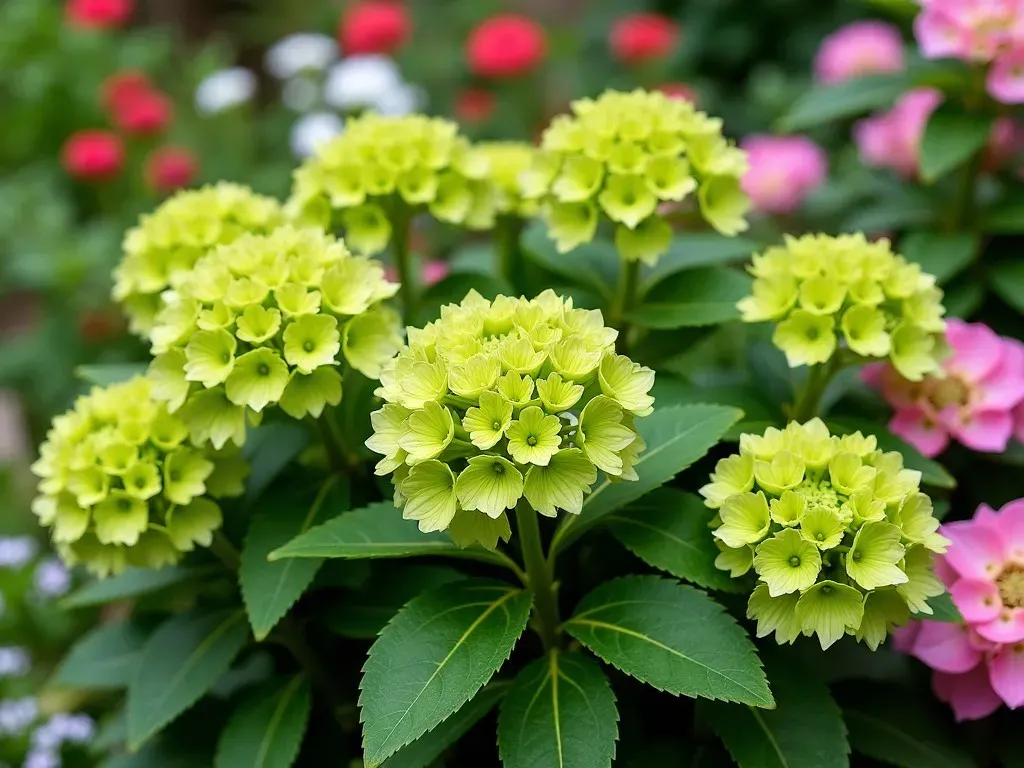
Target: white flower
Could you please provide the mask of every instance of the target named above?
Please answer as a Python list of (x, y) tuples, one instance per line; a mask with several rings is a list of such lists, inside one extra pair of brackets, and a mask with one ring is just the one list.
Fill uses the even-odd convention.
[(328, 72), (324, 90), (325, 101), (332, 106), (342, 110), (350, 110), (374, 107), (385, 94), (404, 87), (400, 71), (395, 63), (386, 56), (374, 54), (351, 56), (332, 66)]
[(341, 119), (337, 114), (330, 112), (312, 112), (298, 119), (292, 127), (291, 138), (291, 146), (294, 154), (299, 158), (304, 158), (313, 155), (319, 146), (333, 138), (343, 131), (344, 125)]
[(16, 570), (21, 568), (34, 558), (38, 550), (38, 546), (35, 540), (27, 536), (9, 537), (0, 538), (0, 567), (10, 568)]
[(61, 760), (53, 752), (37, 750), (30, 753), (23, 764), (23, 768), (60, 768), (61, 764)]
[(13, 646), (0, 647), (0, 678), (9, 677), (20, 677), (26, 675), (30, 669), (31, 665), (28, 653), (22, 648)]
[(71, 575), (68, 569), (56, 558), (46, 558), (37, 564), (34, 574), (34, 583), (36, 591), (41, 597), (48, 598), (61, 597), (71, 588)]
[(36, 699), (30, 698), (0, 700), (0, 735), (15, 736), (21, 736), (25, 731), (38, 717), (39, 711)]
[(305, 71), (320, 71), (324, 69), (338, 58), (339, 50), (336, 41), (327, 35), (315, 33), (296, 33), (281, 39), (267, 51), (264, 61), (267, 71), (279, 80), (288, 80)]
[(250, 101), (255, 95), (257, 83), (255, 74), (244, 67), (234, 67), (215, 72), (203, 80), (196, 89), (195, 100), (197, 110), (204, 114), (217, 114)]
[(306, 77), (297, 77), (285, 83), (282, 90), (282, 101), (287, 108), (296, 112), (306, 112), (315, 106), (320, 94), (319, 84)]
[(373, 105), (374, 109), (382, 115), (397, 116), (403, 116), (422, 110), (426, 100), (424, 91), (420, 87), (404, 84), (399, 87), (382, 94)]

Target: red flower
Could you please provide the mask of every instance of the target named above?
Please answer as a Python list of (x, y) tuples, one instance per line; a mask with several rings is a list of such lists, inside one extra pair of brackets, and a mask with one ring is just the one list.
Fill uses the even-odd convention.
[(149, 90), (134, 93), (121, 104), (113, 113), (113, 119), (116, 125), (128, 134), (132, 135), (147, 136), (157, 134), (166, 129), (173, 116), (173, 106), (170, 100), (160, 92)]
[(152, 189), (160, 193), (168, 193), (191, 184), (198, 172), (198, 162), (191, 151), (182, 147), (166, 146), (153, 151), (147, 158), (145, 172), (147, 182)]
[(101, 104), (110, 115), (116, 114), (141, 95), (148, 93), (152, 90), (151, 82), (144, 73), (134, 70), (124, 70), (108, 77), (101, 87)]
[(523, 75), (536, 66), (546, 55), (547, 44), (544, 29), (534, 21), (523, 16), (508, 14), (491, 17), (476, 27), (470, 35), (467, 45), (467, 56), (470, 68), (475, 74), (485, 77), (513, 77)]
[(108, 310), (85, 310), (78, 317), (78, 328), (79, 334), (83, 341), (93, 345), (102, 343), (117, 335), (123, 333), (124, 327), (119, 315)]
[(611, 49), (616, 58), (625, 64), (631, 64), (663, 58), (668, 55), (680, 39), (680, 31), (677, 24), (670, 19), (656, 14), (638, 13), (620, 18), (613, 27), (610, 38)]
[(348, 12), (342, 19), (339, 31), (339, 40), (344, 54), (390, 53), (402, 46), (409, 36), (411, 29), (411, 21), (403, 4), (394, 0), (364, 0)]
[(684, 83), (665, 83), (656, 88), (670, 98), (679, 100), (688, 101), (695, 105), (697, 104), (697, 95), (692, 87)]
[(71, 176), (88, 181), (101, 181), (109, 179), (117, 175), (123, 166), (124, 152), (121, 141), (115, 134), (105, 131), (90, 130), (77, 132), (67, 140), (62, 151), (62, 161), (65, 168)]
[(466, 89), (457, 94), (454, 106), (455, 117), (463, 123), (470, 125), (481, 124), (490, 119), (495, 110), (496, 100), (492, 92), (482, 89)]
[(133, 10), (133, 0), (68, 0), (65, 9), (65, 17), (69, 24), (75, 27), (83, 29), (103, 29), (123, 26), (129, 19)]

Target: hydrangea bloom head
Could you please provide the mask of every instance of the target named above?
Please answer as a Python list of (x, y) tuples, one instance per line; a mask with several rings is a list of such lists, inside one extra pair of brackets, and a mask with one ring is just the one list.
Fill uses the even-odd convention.
[(1014, 708), (1024, 705), (1024, 678), (1020, 662), (1024, 649), (1024, 553), (1020, 533), (1024, 528), (1024, 498), (1009, 503), (997, 512), (983, 504), (971, 520), (953, 522), (942, 526), (942, 533), (952, 541), (938, 571), (963, 619), (963, 625), (928, 620), (914, 623), (898, 635), (900, 649), (912, 654), (934, 669), (933, 683), (936, 695), (951, 705), (958, 720), (976, 719), (987, 716), (1003, 705)]
[(746, 229), (745, 215), (750, 204), (739, 183), (747, 169), (746, 154), (722, 136), (722, 122), (696, 110), (689, 101), (673, 99), (661, 92), (637, 90), (629, 93), (609, 91), (597, 99), (582, 99), (572, 103), (573, 114), (557, 117), (543, 133), (542, 144), (530, 170), (521, 176), (524, 197), (543, 199), (548, 230), (562, 253), (592, 240), (601, 217), (615, 224), (615, 242), (622, 258), (654, 263), (670, 244), (673, 231), (657, 211), (662, 202), (678, 203), (694, 194), (704, 219), (721, 233), (732, 236)]
[(904, 65), (904, 55), (903, 44), (899, 30), (893, 25), (875, 20), (865, 20), (851, 23), (830, 34), (823, 41), (814, 59), (814, 70), (817, 81), (826, 84), (833, 84), (868, 75), (900, 71)]
[(931, 614), (927, 599), (944, 591), (932, 570), (933, 553), (943, 553), (949, 541), (939, 534), (930, 499), (919, 490), (921, 472), (905, 469), (900, 453), (878, 451), (876, 438), (859, 433), (833, 437), (819, 418), (803, 424), (791, 423), (783, 430), (770, 428), (762, 435), (742, 434), (739, 453), (719, 461), (708, 485), (699, 490), (707, 506), (718, 510), (713, 533), (720, 551), (715, 566), (738, 578), (753, 569), (758, 579), (748, 604), (748, 617), (757, 620), (759, 638), (774, 632), (778, 643), (792, 643), (800, 634), (817, 635), (823, 650), (848, 633), (875, 650), (892, 627), (907, 622), (910, 612)]
[(124, 241), (124, 255), (114, 274), (113, 296), (128, 315), (131, 331), (146, 336), (152, 329), (154, 319), (161, 306), (161, 294), (169, 288), (175, 288), (194, 266), (198, 259), (219, 245), (229, 243), (246, 233), (263, 233), (271, 231), (283, 222), (279, 205), (270, 198), (257, 195), (246, 187), (228, 183), (220, 183), (202, 189), (178, 193), (158, 207), (152, 214), (142, 215), (138, 225), (127, 232)]
[(523, 198), (519, 180), (521, 175), (531, 167), (535, 151), (533, 146), (522, 142), (498, 141), (475, 144), (475, 149), (486, 157), (489, 165), (488, 176), (494, 190), (494, 203), (496, 212), (528, 218), (534, 215), (538, 210), (537, 200)]
[(391, 214), (397, 202), (415, 210), (426, 208), (436, 219), (472, 229), (486, 229), (494, 224), (494, 197), (487, 181), (488, 163), (486, 156), (472, 148), (452, 121), (415, 115), (394, 117), (366, 114), (348, 121), (344, 133), (324, 145), (295, 172), (293, 192), (287, 209), (300, 221), (331, 230), (343, 229), (347, 244), (369, 256), (385, 249), (391, 237)]
[(919, 168), (920, 146), (927, 123), (932, 113), (942, 101), (941, 92), (931, 88), (917, 88), (903, 95), (890, 111), (874, 115), (858, 122), (854, 127), (854, 138), (864, 163), (871, 166), (890, 168), (904, 178), (911, 178), (917, 175)]
[(744, 139), (740, 147), (747, 152), (750, 167), (741, 182), (742, 189), (750, 198), (754, 209), (762, 213), (777, 214), (791, 213), (800, 207), (808, 195), (824, 183), (828, 169), (828, 159), (826, 153), (816, 144), (805, 136), (778, 137), (767, 135), (754, 135)]
[(738, 303), (744, 322), (778, 322), (772, 342), (784, 352), (791, 367), (826, 363), (840, 347), (864, 358), (889, 358), (896, 369), (908, 380), (919, 381), (926, 375), (940, 370), (945, 326), (942, 293), (931, 276), (922, 272), (919, 266), (892, 252), (889, 241), (868, 242), (862, 234), (836, 236), (811, 234), (798, 238), (787, 237), (785, 245), (772, 247), (755, 257), (749, 270), (755, 277), (752, 294)]
[(476, 542), (493, 549), (499, 536), (507, 540), (510, 534), (506, 511), (524, 500), (539, 513), (554, 517), (559, 509), (578, 515), (599, 471), (617, 480), (637, 480), (633, 465), (646, 446), (634, 427), (634, 419), (652, 412), (654, 372), (614, 353), (616, 330), (605, 327), (601, 312), (574, 308), (571, 302), (548, 290), (531, 300), (501, 296), (490, 302), (473, 291), (458, 305), (443, 306), (440, 319), (421, 329), (410, 329), (408, 346), (382, 370), (378, 392), (386, 405), (371, 416), (375, 433), (366, 445), (383, 456), (375, 471), (391, 475), (405, 518), (418, 520), (421, 531), (446, 530), (462, 547)]
[(153, 397), (154, 385), (147, 378), (137, 377), (127, 382), (94, 389), (77, 400), (73, 409), (55, 418), (32, 471), (41, 478), (33, 508), (42, 525), (48, 528), (59, 555), (70, 565), (81, 563), (100, 576), (119, 573), (127, 566), (158, 567), (176, 562), (196, 545), (208, 546), (222, 521), (221, 510), (213, 498), (241, 495), (248, 467), (237, 451), (202, 449), (189, 443), (189, 430), (185, 422)]
[(217, 449), (230, 440), (240, 446), (245, 440), (245, 415), (255, 418), (269, 405), (278, 405), (292, 418), (318, 417), (326, 406), (340, 403), (342, 380), (336, 366), (343, 361), (370, 378), (377, 378), (383, 364), (402, 344), (398, 315), (379, 303), (395, 294), (399, 286), (386, 280), (382, 265), (375, 260), (351, 254), (342, 242), (318, 230), (283, 226), (269, 235), (246, 235), (200, 259), (178, 285), (174, 299), (158, 315), (151, 336), (154, 359), (150, 367), (156, 397), (168, 403), (171, 412), (180, 412), (199, 445), (209, 440)]
[(951, 319), (947, 323), (946, 338), (952, 354), (942, 362), (943, 376), (930, 375), (918, 382), (908, 381), (890, 366), (882, 364), (865, 369), (863, 378), (880, 390), (887, 401), (896, 411), (889, 425), (891, 430), (929, 457), (941, 454), (952, 438), (975, 451), (1000, 452), (1006, 449), (1015, 427), (1014, 409), (1024, 402), (1024, 345), (1013, 339), (1000, 337), (984, 324)]

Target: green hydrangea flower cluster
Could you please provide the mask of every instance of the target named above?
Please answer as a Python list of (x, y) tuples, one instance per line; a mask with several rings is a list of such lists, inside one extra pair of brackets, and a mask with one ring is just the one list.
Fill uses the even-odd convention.
[(387, 248), (396, 216), (406, 216), (401, 211), (426, 209), (439, 220), (473, 229), (489, 229), (494, 223), (494, 196), (487, 180), (488, 158), (473, 149), (467, 139), (459, 135), (457, 125), (451, 121), (417, 115), (390, 117), (369, 113), (349, 120), (343, 133), (327, 144), (295, 171), (293, 190), (287, 209), (297, 221), (332, 231), (343, 230), (346, 242), (360, 252), (371, 256)]
[(875, 650), (893, 627), (907, 622), (910, 612), (931, 614), (927, 599), (945, 591), (933, 570), (933, 553), (945, 553), (949, 541), (939, 534), (930, 499), (919, 490), (921, 472), (904, 468), (901, 453), (878, 451), (876, 438), (859, 433), (832, 437), (824, 423), (816, 418), (802, 425), (792, 422), (783, 430), (770, 428), (762, 435), (742, 434), (739, 453), (719, 461), (709, 483), (700, 490), (707, 506), (719, 511), (711, 526), (720, 553), (714, 565), (738, 578), (753, 569), (759, 579), (748, 602), (748, 617), (757, 620), (759, 638), (773, 633), (780, 644), (791, 643), (800, 635), (817, 635), (823, 650), (848, 633)]
[(407, 519), (418, 520), (421, 531), (447, 530), (461, 547), (476, 542), (493, 549), (499, 536), (507, 541), (511, 533), (506, 512), (524, 500), (539, 513), (555, 517), (558, 508), (577, 515), (600, 470), (613, 479), (637, 480), (633, 465), (646, 446), (634, 427), (634, 419), (652, 412), (654, 372), (614, 353), (617, 331), (605, 326), (601, 312), (574, 308), (571, 302), (548, 290), (532, 300), (499, 296), (492, 303), (473, 291), (460, 304), (442, 307), (440, 320), (409, 332), (409, 345), (382, 369), (378, 394), (387, 403), (371, 416), (374, 432), (366, 446), (385, 456), (376, 467), (377, 475), (392, 474), (396, 499)]
[(787, 239), (784, 245), (770, 248), (755, 257), (749, 270), (755, 277), (752, 294), (738, 303), (744, 322), (778, 322), (772, 342), (784, 352), (791, 367), (827, 363), (840, 345), (864, 358), (889, 358), (901, 375), (914, 382), (939, 371), (945, 350), (942, 296), (934, 277), (922, 272), (920, 266), (893, 252), (887, 239), (869, 243), (862, 234), (834, 236), (819, 234)]
[(701, 214), (720, 233), (732, 236), (745, 229), (749, 200), (740, 188), (740, 180), (747, 169), (746, 154), (722, 137), (722, 121), (698, 111), (687, 101), (671, 99), (662, 93), (639, 90), (628, 93), (608, 91), (596, 100), (582, 99), (572, 103), (573, 116), (557, 116), (543, 134), (541, 150), (521, 181), (524, 197), (544, 200), (544, 219), (560, 253), (593, 240), (601, 215), (615, 223), (615, 243), (623, 259), (653, 263), (668, 249), (673, 230), (658, 211), (662, 203), (679, 203), (695, 191)]
[(287, 225), (268, 235), (246, 235), (200, 259), (179, 285), (172, 302), (159, 313), (151, 337), (154, 358), (150, 367), (155, 396), (181, 415), (198, 445), (209, 441), (219, 449), (229, 440), (240, 446), (245, 440), (246, 413), (255, 422), (267, 406), (277, 404), (292, 418), (318, 417), (326, 406), (340, 403), (343, 379), (337, 368), (341, 360), (370, 378), (377, 378), (385, 361), (392, 357), (403, 344), (398, 314), (379, 303), (395, 294), (399, 285), (387, 281), (379, 261), (352, 255), (342, 242), (316, 229), (297, 229)]
[(230, 243), (245, 233), (268, 233), (283, 223), (283, 215), (278, 203), (273, 199), (255, 194), (247, 187), (229, 183), (221, 183), (196, 190), (178, 192), (150, 214), (142, 216), (138, 225), (127, 232), (124, 241), (124, 257), (114, 272), (113, 298), (120, 304), (127, 315), (131, 331), (143, 337), (151, 331), (155, 317), (161, 306), (161, 294), (169, 288), (175, 287), (179, 279), (190, 271), (198, 259), (220, 244)]
[(487, 176), (493, 187), (495, 209), (498, 214), (516, 216), (525, 219), (531, 218), (539, 212), (539, 204), (537, 200), (524, 197), (520, 182), (521, 176), (531, 168), (536, 150), (533, 146), (523, 142), (503, 141), (501, 142), (486, 142), (475, 145), (476, 150), (486, 158), (489, 166)]
[(94, 390), (78, 399), (71, 410), (55, 418), (32, 469), (41, 479), (32, 509), (49, 530), (60, 556), (71, 565), (80, 563), (101, 577), (122, 572), (126, 566), (157, 568), (177, 562), (197, 545), (207, 547), (223, 521), (220, 506), (211, 499), (241, 495), (249, 468), (238, 451), (201, 449), (188, 444), (189, 431), (184, 422), (152, 397), (152, 383), (142, 377)]

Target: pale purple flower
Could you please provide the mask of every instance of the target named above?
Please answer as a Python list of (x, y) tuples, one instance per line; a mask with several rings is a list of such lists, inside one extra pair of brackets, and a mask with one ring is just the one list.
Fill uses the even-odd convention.
[(34, 574), (34, 583), (36, 592), (43, 598), (55, 598), (66, 594), (70, 588), (72, 581), (70, 572), (59, 559), (50, 557), (42, 560), (37, 564)]
[(39, 713), (37, 701), (31, 697), (25, 698), (0, 700), (0, 735), (20, 737), (37, 718)]
[(35, 750), (29, 754), (23, 764), (23, 768), (60, 768), (61, 764), (61, 760), (54, 752)]
[(7, 646), (5, 647), (0, 647), (0, 678), (9, 677), (21, 677), (28, 673), (31, 667), (31, 660), (27, 652), (22, 648), (14, 646)]
[(0, 567), (19, 569), (23, 567), (37, 555), (38, 545), (33, 538), (26, 536), (18, 537), (8, 537), (0, 538)]

